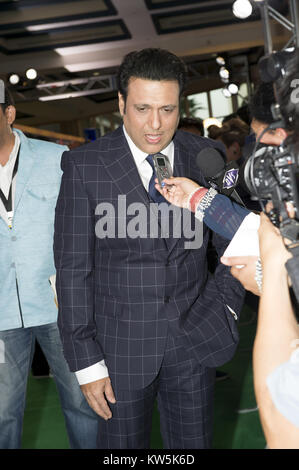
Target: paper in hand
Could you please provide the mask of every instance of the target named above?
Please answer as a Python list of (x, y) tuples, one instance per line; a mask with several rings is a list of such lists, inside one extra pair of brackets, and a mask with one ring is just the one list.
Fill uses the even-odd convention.
[(241, 256), (259, 256), (260, 252), (259, 248), (259, 244), (258, 231), (260, 223), (260, 216), (253, 213), (249, 213), (245, 218), (226, 249), (222, 257)]

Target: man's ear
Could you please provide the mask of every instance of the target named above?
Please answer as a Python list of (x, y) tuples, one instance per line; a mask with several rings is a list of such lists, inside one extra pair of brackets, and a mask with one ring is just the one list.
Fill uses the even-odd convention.
[(122, 117), (125, 113), (125, 103), (123, 95), (119, 92), (118, 93), (119, 109), (121, 115)]
[(6, 108), (5, 113), (8, 125), (11, 126), (15, 120), (16, 116), (16, 108), (12, 105), (11, 105)]
[(286, 139), (288, 136), (288, 135), (287, 131), (283, 128), (277, 128), (275, 134), (276, 132), (276, 134), (282, 141)]

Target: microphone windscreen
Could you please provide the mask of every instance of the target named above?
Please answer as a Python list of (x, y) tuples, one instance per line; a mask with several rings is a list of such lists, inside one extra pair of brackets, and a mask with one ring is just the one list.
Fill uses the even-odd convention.
[(224, 170), (225, 166), (224, 160), (220, 153), (213, 147), (207, 147), (199, 152), (196, 158), (196, 163), (199, 168), (202, 172), (205, 177), (210, 178), (214, 177)]

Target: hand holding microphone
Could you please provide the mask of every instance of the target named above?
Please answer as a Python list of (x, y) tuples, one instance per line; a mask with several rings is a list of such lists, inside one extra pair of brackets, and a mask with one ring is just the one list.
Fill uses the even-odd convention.
[[(196, 158), (196, 164), (209, 184), (221, 194), (232, 198), (239, 204), (244, 205), (241, 199), (235, 189), (238, 179), (239, 170), (236, 162), (230, 162), (226, 164), (219, 151), (212, 147), (208, 147), (200, 151)], [(155, 186), (157, 190), (161, 193), (168, 202), (183, 208), (189, 208), (187, 204), (192, 193), (197, 189), (202, 188), (197, 183), (187, 178), (178, 177), (164, 179), (163, 181), (167, 186), (171, 185), (175, 186), (173, 188), (167, 187), (162, 188), (158, 185)]]

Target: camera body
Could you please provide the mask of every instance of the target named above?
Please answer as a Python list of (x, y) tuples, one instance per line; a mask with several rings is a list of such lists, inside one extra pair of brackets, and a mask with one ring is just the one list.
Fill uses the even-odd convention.
[[(274, 206), (269, 215), (274, 225), (278, 227), (282, 236), (290, 240), (290, 244), (286, 247), (293, 255), (286, 265), (289, 274), (292, 280), (293, 290), (299, 304), (299, 180), (299, 163), (298, 142), (293, 141), (297, 136), (298, 130), (279, 146), (275, 147), (271, 146), (263, 147), (256, 151), (258, 142), (253, 153), (244, 166), (244, 180), (249, 191), (260, 200), (262, 207), (264, 206), (264, 201), (270, 200)], [(274, 94), (277, 100), (271, 107), (274, 123), (264, 130), (263, 133), (280, 127), (288, 129), (288, 124), (296, 122), (296, 104), (292, 100), (292, 90), (286, 78), (298, 78), (299, 70), (297, 70), (298, 62), (290, 67), (288, 62), (292, 62), (296, 51), (282, 51), (262, 58), (259, 65), (261, 78), (266, 82), (273, 82)], [(278, 91), (280, 84), (286, 91), (287, 100), (280, 99)], [(288, 69), (294, 69), (290, 73)]]
[[(270, 146), (264, 147), (253, 153), (244, 166), (244, 180), (249, 191), (261, 201), (267, 200), (271, 200), (273, 204), (272, 217), (272, 221), (282, 232), (287, 224), (291, 228), (288, 234), (293, 242), (298, 241), (299, 231), (299, 159), (298, 152), (295, 152), (293, 145), (287, 140), (281, 145), (276, 147)], [(294, 49), (276, 52), (263, 57), (259, 62), (259, 71), (263, 82), (273, 82), (274, 93), (277, 102), (272, 104), (271, 109), (274, 121), (263, 133), (280, 127), (287, 128), (287, 123), (283, 117), (277, 86), (283, 83), (288, 72), (289, 64), (295, 57), (295, 51)], [(286, 208), (287, 203), (292, 206), (292, 217), (289, 217)], [(287, 119), (291, 121), (296, 118), (287, 112)], [(290, 91), (289, 102), (293, 98)]]
[[(277, 147), (264, 147), (255, 152), (247, 162), (244, 168), (244, 180), (250, 192), (261, 200), (271, 200), (273, 204), (272, 217), (272, 222), (281, 229), (289, 218), (286, 209), (286, 203), (291, 204), (294, 212), (294, 227), (299, 220), (299, 174), (298, 155), (295, 155), (287, 145), (282, 145)], [(299, 233), (299, 229), (297, 235), (296, 232), (292, 233), (292, 239), (296, 238)]]

